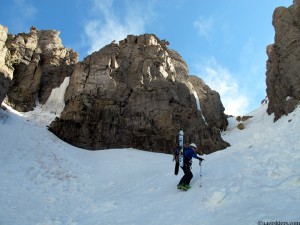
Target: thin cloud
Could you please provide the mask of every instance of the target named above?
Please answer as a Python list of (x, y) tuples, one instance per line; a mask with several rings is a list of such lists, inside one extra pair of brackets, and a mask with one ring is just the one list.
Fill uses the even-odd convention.
[(13, 0), (13, 9), (11, 13), (14, 16), (12, 20), (12, 26), (8, 28), (14, 32), (23, 32), (23, 31), (28, 29), (32, 24), (29, 22), (34, 19), (38, 13), (38, 11), (37, 9), (30, 1), (26, 0)]
[(200, 36), (202, 36), (206, 38), (207, 39), (209, 38), (211, 31), (212, 33), (214, 21), (213, 17), (209, 17), (205, 18), (202, 16), (197, 19), (197, 20), (193, 22), (193, 27), (196, 29)]
[[(129, 34), (139, 34), (144, 32), (145, 28), (145, 24), (148, 19), (151, 12), (151, 8), (146, 14), (144, 9), (143, 11), (143, 6), (137, 2), (132, 3), (133, 5), (129, 5), (124, 8), (125, 15), (119, 18), (114, 9), (113, 0), (104, 0), (100, 1), (94, 0), (94, 6), (92, 10), (94, 13), (99, 15), (97, 18), (87, 21), (85, 25), (85, 34), (87, 37), (88, 44), (90, 47), (88, 51), (88, 54), (98, 50), (104, 46), (110, 43), (114, 40), (118, 41), (123, 39)], [(149, 9), (149, 6), (146, 8)], [(140, 13), (143, 12), (143, 14)]]
[(242, 94), (238, 82), (234, 78), (232, 74), (225, 68), (218, 64), (214, 58), (205, 63), (206, 64), (198, 67), (200, 71), (201, 77), (210, 88), (217, 91), (221, 95), (221, 100), (225, 108), (225, 113), (229, 115), (240, 115), (248, 112), (249, 100), (247, 96)]
[(29, 1), (23, 0), (13, 0), (13, 4), (14, 3), (17, 10), (18, 10), (19, 16), (20, 17), (24, 19), (32, 19), (37, 15), (38, 11)]

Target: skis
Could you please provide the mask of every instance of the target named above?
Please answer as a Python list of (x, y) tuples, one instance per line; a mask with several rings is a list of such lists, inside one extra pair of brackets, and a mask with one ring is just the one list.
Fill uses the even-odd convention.
[(180, 165), (182, 168), (183, 166), (183, 133), (182, 129), (180, 129), (178, 138), (179, 142), (177, 143), (179, 143), (177, 147), (173, 149), (173, 153), (175, 162), (175, 166), (174, 173), (176, 175), (178, 175)]
[(177, 175), (178, 175), (179, 169), (179, 161), (180, 147), (178, 146), (176, 147), (172, 150), (173, 154), (173, 161), (175, 161), (175, 167), (174, 174)]
[(179, 156), (179, 166), (183, 167), (184, 165), (183, 149), (183, 136), (184, 134), (182, 129), (180, 129), (179, 134), (179, 138), (178, 136), (179, 140), (179, 145), (180, 149)]
[(179, 161), (180, 160), (176, 159), (175, 166), (174, 174), (177, 175), (178, 175), (179, 169)]

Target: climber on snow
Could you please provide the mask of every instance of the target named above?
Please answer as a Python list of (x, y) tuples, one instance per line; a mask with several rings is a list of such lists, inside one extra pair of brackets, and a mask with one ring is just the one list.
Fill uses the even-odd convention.
[(196, 152), (197, 148), (196, 144), (193, 143), (189, 145), (189, 147), (184, 150), (184, 162), (183, 167), (181, 167), (184, 173), (184, 175), (177, 186), (178, 189), (186, 190), (190, 188), (190, 182), (193, 177), (193, 175), (191, 171), (192, 162), (192, 158), (195, 158), (199, 160), (200, 162), (204, 160), (203, 158), (197, 156)]

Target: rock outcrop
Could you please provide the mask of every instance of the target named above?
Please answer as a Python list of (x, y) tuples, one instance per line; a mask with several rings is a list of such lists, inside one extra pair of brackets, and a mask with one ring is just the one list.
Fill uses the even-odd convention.
[(7, 40), (8, 32), (8, 28), (1, 25), (0, 26), (0, 105), (4, 99), (9, 88), (9, 85), (13, 77), (13, 68), (8, 63), (7, 57), (9, 56), (8, 50), (5, 44)]
[(29, 33), (23, 33), (16, 35), (9, 34), (5, 43), (6, 47), (8, 50), (6, 54), (6, 62), (13, 71), (13, 77), (10, 77), (9, 88), (6, 102), (19, 111), (32, 111), (38, 101), (43, 105), (47, 100), (53, 88), (59, 87), (63, 82), (65, 78), (71, 75), (74, 65), (78, 60), (78, 53), (74, 52), (73, 50), (64, 48), (59, 37), (59, 31), (51, 30), (38, 30), (32, 26)]
[(81, 62), (77, 62), (78, 54), (72, 50), (63, 47), (58, 31), (52, 30), (39, 30), (32, 27), (29, 33), (24, 33), (13, 35), (7, 33), (7, 28), (0, 26), (0, 83), (1, 87), (0, 100), (7, 96), (4, 101), (19, 111), (32, 111), (38, 102), (44, 106), (52, 104), (53, 98), (49, 99), (51, 92), (58, 87), (67, 87), (64, 97), (65, 106), (60, 116), (52, 122), (49, 129), (59, 137), (71, 144), (86, 149), (99, 149), (131, 147), (146, 150), (170, 153), (173, 147), (177, 145), (178, 132), (181, 127), (185, 132), (185, 143), (195, 142), (204, 153), (209, 153), (226, 148), (229, 144), (221, 139), (220, 130), (226, 129), (227, 121), (219, 95), (204, 84), (202, 80), (195, 76), (189, 76), (187, 64), (176, 51), (169, 49), (167, 41), (161, 40), (154, 35), (146, 34), (138, 36), (129, 35), (117, 44), (113, 42), (100, 50), (88, 56)]
[[(185, 143), (194, 142), (206, 153), (226, 148), (228, 144), (221, 139), (220, 130), (225, 128), (227, 121), (224, 114), (224, 109), (220, 101), (217, 104), (218, 95), (210, 91), (199, 78), (194, 77), (189, 80), (188, 69), (186, 64), (179, 54), (175, 51), (168, 49), (166, 42), (160, 40), (154, 35), (147, 34), (138, 36), (129, 35), (126, 39), (119, 42), (119, 44), (112, 43), (106, 46), (99, 51), (92, 54), (76, 65), (71, 78), (70, 83), (65, 94), (65, 107), (61, 117), (52, 122), (50, 130), (64, 140), (76, 146), (88, 149), (99, 149), (132, 147), (152, 151), (169, 152), (176, 145), (179, 128), (183, 128), (185, 132)], [(212, 106), (218, 105), (218, 112), (223, 115), (210, 115), (206, 120), (197, 104), (198, 96), (208, 101), (203, 106), (204, 111), (209, 114), (209, 100), (214, 99)], [(216, 118), (222, 118), (222, 122), (218, 122)]]
[(275, 9), (273, 16), (273, 25), (275, 29), (275, 43), (267, 47), (267, 53), (268, 55), (266, 79), (267, 89), (267, 94), (269, 101), (267, 113), (272, 114), (273, 112), (277, 121), (281, 116), (292, 112), (299, 103), (300, 99), (300, 0), (294, 0), (294, 4), (289, 7), (279, 7)]

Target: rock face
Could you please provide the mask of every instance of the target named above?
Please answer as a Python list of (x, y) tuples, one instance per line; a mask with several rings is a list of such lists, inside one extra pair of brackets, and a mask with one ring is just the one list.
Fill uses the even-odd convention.
[(220, 130), (224, 130), (228, 124), (219, 95), (204, 84), (202, 80), (195, 76), (189, 76), (187, 65), (177, 52), (168, 48), (168, 42), (160, 39), (154, 35), (146, 34), (138, 36), (130, 35), (118, 44), (112, 43), (87, 57), (81, 62), (77, 62), (78, 54), (72, 50), (64, 48), (59, 37), (59, 32), (52, 30), (38, 30), (32, 26), (29, 33), (23, 33), (16, 35), (8, 34), (6, 27), (0, 27), (0, 67), (1, 103), (6, 94), (5, 102), (20, 112), (33, 110), (37, 102), (45, 106), (50, 104), (49, 96), (54, 89), (62, 86), (67, 87), (64, 97), (65, 106), (61, 115), (52, 122), (49, 129), (62, 139), (76, 146), (87, 149), (101, 149), (130, 147), (152, 151), (169, 152), (177, 145), (178, 132), (181, 127), (185, 132), (185, 144), (195, 142), (204, 153), (209, 153), (226, 148), (229, 144), (221, 139)]
[[(168, 49), (167, 42), (159, 40), (155, 35), (146, 34), (138, 36), (129, 35), (126, 39), (119, 42), (119, 44), (112, 43), (87, 57), (81, 62), (76, 64), (69, 85), (65, 94), (65, 107), (61, 117), (52, 122), (50, 130), (64, 140), (76, 146), (88, 149), (99, 149), (132, 147), (152, 151), (169, 152), (177, 143), (177, 135), (180, 127), (185, 131), (185, 143), (195, 142), (203, 151), (207, 153), (226, 148), (228, 144), (221, 139), (220, 129), (225, 129), (227, 122), (221, 102), (217, 93), (213, 92), (197, 77), (189, 78), (187, 65), (176, 51)], [(201, 109), (199, 105), (198, 97), (205, 100)], [(208, 108), (216, 106), (217, 110)]]
[(13, 71), (13, 77), (11, 77), (9, 84), (9, 89), (7, 93), (7, 103), (9, 104), (19, 111), (31, 111), (38, 101), (43, 104), (46, 102), (53, 88), (59, 87), (66, 77), (71, 75), (74, 65), (78, 60), (78, 54), (72, 50), (64, 48), (59, 37), (59, 32), (52, 30), (42, 30), (40, 31), (33, 27), (32, 26), (29, 33), (23, 33), (16, 35), (8, 35), (5, 45), (8, 50), (6, 54), (6, 62)]
[(212, 90), (205, 84), (203, 80), (196, 76), (189, 76), (189, 80), (193, 85), (195, 89), (197, 92), (201, 105), (200, 107), (205, 120), (210, 126), (215, 127), (221, 130), (226, 130), (228, 123), (227, 117), (224, 113), (225, 108), (224, 108), (222, 103), (221, 102), (220, 96), (218, 92)]
[(10, 81), (12, 80), (13, 76), (13, 68), (8, 64), (7, 60), (8, 50), (5, 44), (7, 40), (8, 32), (8, 28), (0, 25), (0, 104), (1, 104), (5, 97), (9, 87)]
[(276, 121), (278, 119), (283, 115), (285, 115), (293, 111), (300, 100), (300, 25), (300, 0), (295, 1), (289, 8), (281, 7), (276, 8), (273, 15), (273, 25), (275, 29), (275, 43), (267, 47), (267, 53), (268, 55), (266, 79), (267, 89), (267, 95), (269, 99), (268, 112), (270, 114), (274, 113)]

